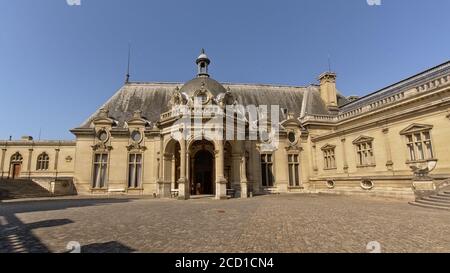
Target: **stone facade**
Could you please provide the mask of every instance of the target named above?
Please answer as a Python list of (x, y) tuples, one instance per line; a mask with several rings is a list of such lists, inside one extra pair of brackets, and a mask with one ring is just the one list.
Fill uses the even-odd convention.
[[(414, 189), (421, 190), (430, 186), (432, 191), (443, 181), (450, 178), (450, 156), (446, 139), (450, 134), (450, 61), (361, 98), (345, 99), (336, 88), (336, 74), (327, 71), (319, 77), (319, 83), (303, 87), (219, 83), (208, 76), (209, 59), (203, 52), (197, 60), (199, 72), (197, 77), (186, 83), (132, 83), (127, 81), (122, 88), (84, 123), (71, 131), (76, 137), (76, 141), (35, 141), (28, 139), (17, 141), (1, 141), (0, 168), (2, 178), (22, 178), (44, 181), (71, 178), (79, 194), (141, 194), (188, 199), (191, 195), (210, 194), (221, 200), (231, 195), (244, 198), (252, 194), (282, 192), (323, 192), (388, 196), (400, 198), (414, 198)], [(223, 140), (219, 137), (205, 136), (174, 140), (173, 131), (185, 132), (177, 124), (181, 117), (173, 108), (180, 104), (192, 110), (192, 101), (197, 98), (205, 105), (214, 105), (223, 110), (228, 105), (276, 105), (280, 107), (278, 136), (279, 144), (276, 150), (269, 152), (263, 151), (261, 140)], [(236, 128), (244, 128), (246, 134), (250, 125), (247, 120), (238, 118), (235, 122), (244, 125)], [(418, 169), (423, 169), (427, 179), (414, 179)], [(214, 128), (225, 135), (231, 128)], [(203, 129), (207, 121), (203, 117), (201, 125)], [(418, 180), (430, 184), (417, 184)]]

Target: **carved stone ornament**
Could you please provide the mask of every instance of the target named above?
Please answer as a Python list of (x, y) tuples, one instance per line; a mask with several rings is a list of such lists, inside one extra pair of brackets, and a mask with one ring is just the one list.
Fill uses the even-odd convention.
[(94, 151), (108, 151), (112, 150), (112, 146), (108, 145), (104, 144), (106, 143), (100, 142), (96, 144), (92, 146), (91, 146)]
[(169, 102), (169, 107), (180, 105), (184, 105), (187, 104), (188, 100), (187, 96), (183, 93), (181, 93), (178, 87), (176, 87), (172, 94), (171, 100)]
[(127, 146), (126, 147), (128, 151), (136, 150), (143, 151), (147, 150), (147, 148), (146, 147), (141, 145), (138, 143), (135, 142)]

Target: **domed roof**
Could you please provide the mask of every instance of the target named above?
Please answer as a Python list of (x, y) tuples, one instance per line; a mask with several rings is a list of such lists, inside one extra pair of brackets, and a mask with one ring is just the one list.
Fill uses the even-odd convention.
[(225, 93), (226, 91), (225, 87), (221, 84), (215, 80), (209, 77), (198, 77), (191, 80), (186, 83), (181, 87), (180, 92), (185, 93), (189, 96), (193, 96), (195, 92), (202, 89), (203, 88), (207, 90), (215, 97), (219, 94), (221, 93)]

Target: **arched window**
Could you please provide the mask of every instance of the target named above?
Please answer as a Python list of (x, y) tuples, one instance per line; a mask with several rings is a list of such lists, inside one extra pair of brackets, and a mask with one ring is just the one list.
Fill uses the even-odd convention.
[(37, 165), (36, 170), (48, 170), (49, 166), (49, 156), (45, 152), (41, 154), (40, 154), (37, 159)]
[(11, 163), (22, 163), (23, 158), (21, 154), (18, 152), (17, 152), (13, 155), (12, 155), (11, 159)]

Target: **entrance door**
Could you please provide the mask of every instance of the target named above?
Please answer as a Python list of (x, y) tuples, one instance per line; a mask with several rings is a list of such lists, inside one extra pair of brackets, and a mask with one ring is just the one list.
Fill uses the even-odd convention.
[(12, 179), (14, 179), (20, 176), (21, 168), (21, 164), (13, 164), (12, 173)]
[(214, 194), (213, 187), (213, 165), (214, 161), (213, 157), (211, 153), (207, 151), (200, 151), (196, 153), (194, 161), (194, 167), (193, 188), (193, 192), (191, 192), (192, 195), (209, 194)]

